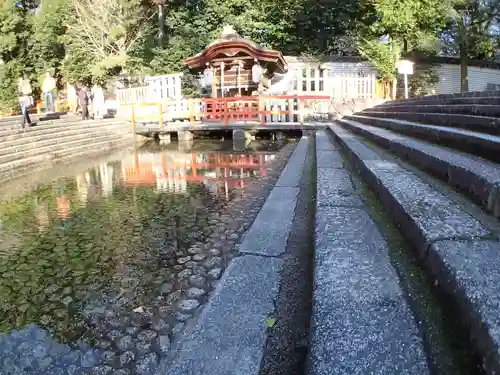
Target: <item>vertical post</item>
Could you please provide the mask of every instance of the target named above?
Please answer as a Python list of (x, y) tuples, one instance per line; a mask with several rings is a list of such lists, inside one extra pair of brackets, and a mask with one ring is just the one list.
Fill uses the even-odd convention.
[(237, 78), (238, 94), (241, 98), (241, 80), (240, 76), (241, 72), (241, 68), (240, 63), (238, 63), (237, 70)]
[(195, 100), (197, 99), (188, 99), (189, 101), (189, 115), (190, 125), (193, 126), (194, 120), (195, 104)]
[(217, 91), (216, 74), (216, 67), (211, 67), (212, 71), (212, 98), (216, 98), (217, 96)]
[(158, 105), (159, 115), (159, 128), (162, 129), (163, 129), (164, 122), (163, 115), (163, 106), (161, 103)]
[(136, 133), (136, 129), (135, 112), (135, 106), (136, 105), (132, 104), (131, 109), (131, 121), (132, 129), (134, 134)]
[(223, 103), (223, 107), (224, 125), (227, 126), (228, 126), (228, 119), (229, 115), (228, 110), (228, 104), (227, 100), (224, 100)]
[(298, 119), (300, 124), (303, 124), (304, 120), (304, 104), (303, 97), (299, 97), (298, 100)]
[(406, 72), (404, 75), (404, 81), (405, 95), (405, 99), (408, 99), (408, 80)]
[(262, 127), (265, 123), (265, 115), (261, 112), (263, 112), (263, 102), (261, 97), (259, 95), (258, 100), (258, 111), (260, 119), (260, 124)]
[(288, 122), (293, 122), (293, 112), (294, 100), (292, 99), (288, 99)]
[(373, 100), (376, 96), (376, 79), (375, 75), (372, 74), (370, 77), (371, 83), (371, 97)]
[(310, 66), (311, 65), (307, 64), (306, 73), (306, 91), (308, 94), (311, 90), (311, 86), (310, 71), (311, 71)]
[(221, 87), (221, 97), (224, 97), (224, 67), (225, 65), (223, 61), (222, 61), (220, 66), (221, 74), (220, 73), (221, 79), (220, 85)]
[(320, 84), (319, 86), (320, 77), (319, 79), (320, 68), (318, 67), (315, 72), (315, 91), (318, 92), (320, 91)]

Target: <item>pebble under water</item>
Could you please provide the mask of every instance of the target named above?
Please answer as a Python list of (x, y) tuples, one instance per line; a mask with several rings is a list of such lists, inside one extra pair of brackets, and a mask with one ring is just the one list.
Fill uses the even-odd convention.
[(232, 143), (212, 142), (208, 152), (205, 144), (198, 147), (199, 151), (180, 152), (175, 144), (165, 146), (151, 145), (133, 152), (123, 159), (92, 166), (77, 176), (64, 177), (1, 201), (0, 210), (0, 374), (116, 374), (152, 374), (182, 332), (187, 321), (196, 316), (233, 255), (233, 249), (257, 212), (265, 197), (254, 198), (244, 189), (272, 171), (269, 164), (281, 151), (276, 142), (253, 143), (244, 151), (232, 151)]

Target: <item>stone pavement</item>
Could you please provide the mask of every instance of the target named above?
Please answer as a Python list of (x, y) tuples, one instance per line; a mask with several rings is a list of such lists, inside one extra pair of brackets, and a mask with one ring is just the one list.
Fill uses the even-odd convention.
[(390, 262), (388, 246), (372, 220), (365, 211), (348, 173), (343, 164), (341, 155), (325, 132), (318, 132), (317, 137), (317, 158), (318, 162), (317, 179), (316, 245), (310, 356), (310, 375), (347, 374), (429, 374), (425, 351), (412, 313), (401, 290), (397, 274)]

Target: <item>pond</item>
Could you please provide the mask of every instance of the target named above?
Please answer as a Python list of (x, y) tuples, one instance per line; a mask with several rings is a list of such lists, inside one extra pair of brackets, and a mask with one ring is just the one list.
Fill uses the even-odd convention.
[(216, 142), (195, 144), (189, 152), (180, 151), (176, 144), (161, 146), (153, 144), (130, 153), (121, 159), (90, 166), (79, 175), (58, 178), (47, 184), (41, 184), (27, 193), (14, 194), (0, 203), (0, 363), (2, 374), (151, 374), (183, 329), (185, 322), (197, 314), (233, 254), (232, 247), (250, 223), (245, 215), (235, 216), (224, 210), (231, 201), (245, 201), (244, 187), (268, 174), (270, 164), (280, 151), (281, 145), (271, 142), (253, 142), (243, 151), (232, 151), (232, 143)]

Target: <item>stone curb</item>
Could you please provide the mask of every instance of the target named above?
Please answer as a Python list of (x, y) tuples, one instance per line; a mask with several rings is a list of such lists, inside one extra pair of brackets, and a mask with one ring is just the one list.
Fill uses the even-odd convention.
[(492, 117), (476, 116), (457, 114), (431, 113), (401, 112), (385, 112), (370, 110), (363, 112), (363, 115), (372, 117), (396, 119), (433, 125), (453, 127), (491, 134), (500, 134), (500, 119)]
[(437, 176), (454, 187), (459, 187), (464, 191), (476, 202), (496, 217), (500, 217), (500, 167), (496, 164), (463, 154), (451, 151), (445, 148), (426, 143), (407, 137), (396, 134), (390, 131), (348, 120), (340, 120), (340, 124), (349, 130), (369, 138), (397, 155), (406, 159), (420, 168)]
[(433, 143), (443, 144), (449, 147), (451, 147), (495, 161), (500, 161), (500, 157), (498, 151), (500, 148), (500, 137), (498, 136), (471, 131), (439, 126), (428, 125), (394, 119), (388, 119), (376, 117), (353, 115), (344, 118), (370, 125), (374, 125), (408, 135), (420, 138)]
[(388, 105), (381, 107), (372, 108), (373, 111), (398, 113), (402, 112), (425, 113), (456, 114), (476, 116), (495, 117), (500, 117), (500, 109), (497, 104), (493, 105), (484, 105), (465, 103), (467, 104), (443, 104), (435, 102), (431, 104), (426, 104), (416, 103), (412, 105), (400, 105), (392, 106)]
[[(236, 374), (247, 375), (258, 374), (266, 345), (267, 335), (266, 319), (272, 316), (274, 309), (274, 302), (279, 290), (281, 268), (283, 263), (282, 255), (292, 226), (299, 188), (295, 186), (275, 186), (242, 242), (239, 257), (234, 259), (224, 273), (212, 296), (203, 310), (193, 329), (181, 343), (178, 353), (171, 363), (158, 374), (179, 375), (212, 374), (223, 375)], [(288, 183), (292, 185), (296, 183), (297, 167), (303, 171), (309, 138), (303, 136), (280, 176), (281, 185)]]
[[(359, 170), (362, 177), (377, 194), (383, 205), (400, 227), (402, 231), (415, 247), (429, 273), (442, 286), (442, 290), (450, 294), (459, 305), (474, 346), (482, 356), (484, 368), (488, 374), (498, 374), (500, 370), (499, 352), (500, 342), (500, 323), (497, 318), (500, 307), (500, 285), (498, 271), (500, 267), (500, 243), (480, 222), (461, 210), (460, 206), (420, 180), (417, 176), (394, 163), (381, 160), (366, 160), (351, 148), (353, 144), (360, 143), (357, 137), (335, 124), (329, 128), (343, 148), (347, 156)], [(496, 270), (489, 274), (484, 272), (491, 269)]]

